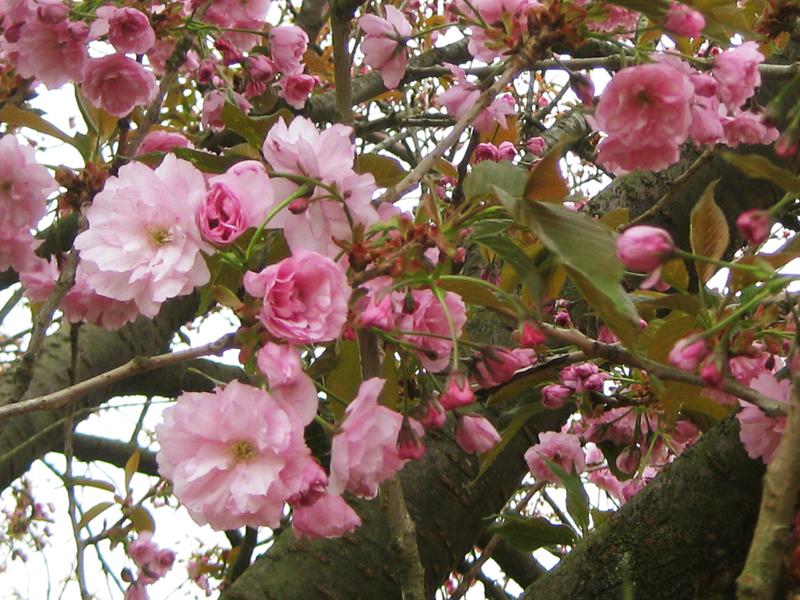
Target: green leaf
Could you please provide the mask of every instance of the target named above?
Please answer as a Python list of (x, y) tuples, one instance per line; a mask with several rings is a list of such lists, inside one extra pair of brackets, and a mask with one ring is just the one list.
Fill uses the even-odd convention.
[(75, 146), (75, 140), (70, 136), (53, 125), (34, 112), (21, 109), (15, 105), (11, 104), (6, 104), (0, 111), (0, 121), (16, 127), (26, 127), (58, 139), (68, 144)]
[(487, 307), (504, 311), (516, 311), (515, 307), (506, 301), (500, 298), (491, 290), (477, 281), (473, 281), (462, 279), (441, 279), (436, 282), (436, 286), (446, 291), (450, 291), (459, 295), (465, 303)]
[(82, 517), (78, 523), (76, 528), (81, 529), (86, 526), (95, 518), (111, 507), (115, 504), (113, 501), (104, 501), (95, 505), (83, 513)]
[(565, 488), (567, 494), (566, 505), (567, 511), (572, 518), (584, 534), (588, 532), (590, 521), (590, 506), (588, 496), (579, 476), (575, 473), (569, 474), (556, 463), (549, 460), (545, 460), (547, 465), (560, 479)]
[(239, 298), (232, 290), (222, 285), (213, 285), (211, 291), (212, 296), (216, 302), (223, 306), (225, 306), (234, 310), (237, 310), (243, 306), (243, 302)]
[(494, 187), (498, 187), (514, 197), (521, 197), (524, 192), (528, 176), (527, 171), (513, 165), (508, 161), (497, 162), (489, 161), (484, 161), (473, 166), (472, 170), (465, 178), (463, 188), (464, 195), (467, 200), (471, 200), (495, 196)]
[(527, 178), (523, 196), (527, 201), (539, 201), (560, 203), (569, 193), (569, 188), (561, 172), (559, 165), (564, 145), (562, 142), (551, 149), (534, 165)]
[[(729, 244), (730, 240), (728, 224), (723, 213), (714, 200), (714, 191), (718, 181), (714, 181), (707, 186), (702, 196), (693, 209), (690, 218), (690, 244), (694, 254), (717, 260), (722, 258)], [(701, 282), (706, 283), (714, 273), (717, 267), (712, 264), (703, 261), (695, 260), (696, 271)]]
[(226, 127), (244, 138), (250, 144), (256, 148), (260, 148), (263, 142), (264, 136), (256, 128), (251, 117), (250, 117), (236, 104), (226, 100), (221, 114), (221, 118)]
[(246, 142), (242, 142), (223, 151), (226, 156), (239, 156), (247, 158), (247, 159), (261, 161), (261, 156), (258, 149), (251, 144)]
[(126, 462), (124, 469), (125, 477), (125, 490), (130, 491), (130, 483), (139, 466), (140, 460), (140, 453), (138, 449), (134, 451)]
[(786, 190), (795, 193), (800, 193), (800, 177), (798, 177), (791, 172), (776, 165), (767, 158), (756, 154), (739, 154), (731, 152), (724, 152), (722, 155), (725, 160), (729, 162), (749, 177), (766, 179)]
[(541, 303), (544, 291), (544, 285), (534, 260), (526, 254), (524, 250), (515, 243), (507, 236), (495, 235), (497, 236), (486, 236), (479, 239), (480, 243), (494, 252), (505, 262), (511, 266), (527, 289), (531, 296), (536, 300), (537, 306)]
[(72, 484), (76, 486), (81, 486), (92, 487), (114, 493), (116, 490), (115, 486), (110, 482), (83, 477), (72, 477)]
[(135, 506), (130, 514), (129, 518), (136, 532), (139, 533), (143, 531), (155, 531), (155, 522), (150, 512), (142, 506)]
[(395, 185), (401, 181), (408, 173), (401, 165), (397, 159), (372, 153), (358, 155), (355, 162), (354, 169), (357, 173), (371, 173), (375, 179), (376, 183), (379, 187), (390, 187)]
[[(339, 398), (348, 403), (354, 399), (361, 383), (361, 363), (358, 343), (354, 340), (344, 340), (337, 344), (337, 356), (338, 362), (335, 368), (330, 371), (325, 380), (327, 388)], [(339, 402), (331, 401), (331, 407), (337, 419), (341, 419), (345, 409)]]
[(620, 284), (624, 272), (622, 265), (617, 258), (612, 229), (599, 222), (558, 205), (520, 200), (502, 194), (500, 199), (514, 218), (526, 226), (563, 262), (570, 276), (596, 313), (626, 346), (633, 346), (639, 331), (638, 316), (633, 305)]
[(490, 530), (504, 539), (518, 549), (527, 552), (532, 552), (542, 547), (558, 545), (573, 545), (576, 541), (575, 535), (570, 527), (554, 523), (542, 517), (524, 518), (511, 514), (503, 514), (503, 524), (490, 526)]
[(173, 152), (177, 157), (186, 160), (190, 162), (201, 171), (205, 173), (223, 173), (236, 163), (247, 159), (241, 156), (225, 156), (213, 154), (189, 148), (177, 148)]

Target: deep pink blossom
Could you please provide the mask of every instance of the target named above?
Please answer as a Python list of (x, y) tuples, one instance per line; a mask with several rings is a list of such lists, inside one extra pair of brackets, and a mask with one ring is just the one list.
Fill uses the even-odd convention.
[[(264, 25), (272, 0), (214, 0), (205, 15), (204, 20), (224, 28), (236, 28), (246, 30), (260, 30)], [(263, 38), (259, 35), (242, 32), (233, 32), (229, 34), (236, 45), (243, 50), (248, 50), (253, 46), (261, 42)], [(200, 0), (191, 0), (187, 2), (191, 10), (196, 9), (201, 4)]]
[(528, 151), (535, 156), (541, 155), (544, 151), (546, 147), (546, 141), (541, 136), (536, 136), (531, 138), (526, 142), (525, 146)]
[(665, 229), (644, 225), (627, 228), (616, 241), (616, 255), (626, 268), (638, 272), (651, 272), (661, 265), (666, 258), (674, 251), (675, 245), (669, 233)]
[(389, 89), (393, 89), (397, 87), (405, 74), (408, 63), (407, 49), (405, 47), (405, 39), (413, 33), (411, 26), (401, 11), (390, 5), (385, 5), (386, 19), (370, 14), (365, 14), (359, 20), (359, 27), (366, 33), (361, 45), (365, 63), (380, 72), (385, 86)]
[(560, 480), (548, 466), (546, 461), (550, 461), (556, 464), (569, 474), (574, 470), (579, 474), (585, 470), (585, 461), (584, 454), (577, 436), (571, 434), (558, 432), (544, 432), (539, 434), (539, 443), (528, 449), (524, 456), (531, 472), (537, 481), (546, 481), (557, 484)]
[(136, 61), (118, 53), (98, 58), (93, 58), (88, 61), (82, 87), (84, 93), (94, 106), (101, 108), (110, 114), (119, 117), (125, 117), (136, 107), (150, 104), (155, 98), (157, 91), (155, 76)]
[(282, 77), (278, 84), (279, 94), (289, 105), (296, 109), (300, 110), (304, 108), (307, 100), (315, 88), (319, 83), (319, 78), (315, 76), (303, 73), (298, 73)]
[[(740, 425), (740, 438), (750, 458), (755, 459), (760, 457), (765, 464), (769, 464), (774, 457), (786, 424), (786, 416), (772, 417), (768, 416), (759, 408), (745, 401), (740, 401), (742, 408), (737, 415)], [(784, 405), (788, 405), (791, 383), (789, 379), (777, 380), (774, 375), (767, 371), (755, 377), (748, 386)]]
[(254, 297), (263, 298), (263, 304), (258, 317), (271, 334), (287, 342), (300, 345), (332, 340), (340, 335), (347, 317), (349, 299), (352, 292), (343, 269), (331, 259), (315, 252), (301, 250), (276, 264), (267, 267), (259, 273), (247, 272), (244, 277), (244, 285), (247, 292)]
[(772, 226), (775, 221), (774, 217), (766, 211), (759, 209), (749, 209), (740, 214), (736, 222), (740, 234), (750, 245), (758, 245), (762, 243), (769, 237)]
[(690, 102), (694, 94), (694, 88), (687, 74), (670, 64), (656, 63), (630, 67), (619, 71), (607, 86), (598, 103), (593, 122), (593, 126), (609, 135), (598, 146), (598, 161), (619, 173), (640, 169), (660, 170), (678, 159), (680, 145), (687, 139), (692, 119)]
[(678, 35), (690, 38), (699, 37), (705, 25), (705, 19), (701, 13), (684, 4), (677, 2), (673, 2), (664, 20), (663, 25), (665, 30)]
[(209, 179), (209, 190), (196, 215), (198, 225), (205, 239), (217, 245), (227, 245), (234, 241), (249, 228), (256, 228), (264, 221), (269, 207), (273, 201), (272, 186), (264, 166), (260, 161), (243, 161), (234, 165), (223, 174)]
[(92, 39), (107, 34), (109, 43), (119, 52), (124, 53), (144, 54), (152, 48), (156, 40), (155, 33), (151, 26), (147, 16), (135, 8), (125, 7), (119, 8), (111, 5), (107, 5), (97, 9), (95, 13), (98, 18), (92, 23), (91, 32)]
[(468, 378), (462, 373), (453, 373), (448, 378), (445, 384), (445, 388), (440, 398), (441, 407), (446, 410), (450, 410), (468, 405), (473, 403), (475, 399)]
[(566, 386), (558, 384), (551, 384), (543, 387), (541, 391), (541, 399), (542, 405), (549, 409), (556, 409), (563, 406), (574, 392), (574, 390)]
[[(455, 65), (447, 65), (456, 78), (454, 84), (436, 98), (436, 103), (444, 108), (457, 120), (461, 119), (474, 105), (482, 94), (480, 88), (467, 80), (464, 71)], [(481, 132), (489, 131), (498, 126), (503, 129), (507, 129), (507, 117), (516, 113), (514, 99), (508, 94), (502, 94), (494, 99), (488, 108), (481, 112), (473, 123), (475, 129)]]
[(494, 427), (488, 420), (481, 416), (477, 415), (465, 415), (457, 419), (456, 424), (455, 439), (459, 446), (467, 453), (485, 453), (499, 443), (502, 438)]
[(155, 170), (136, 162), (121, 167), (118, 175), (109, 178), (103, 190), (97, 194), (87, 212), (88, 229), (76, 237), (75, 246), (81, 253), (81, 259), (92, 269), (86, 275), (88, 285), (99, 294), (121, 301), (133, 301), (141, 313), (152, 318), (166, 299), (190, 293), (195, 287), (205, 284), (210, 275), (200, 250), (211, 251), (202, 238), (194, 216), (207, 191), (202, 173), (188, 162), (178, 159), (170, 154), (165, 157), (161, 165)]
[(389, 291), (393, 283), (392, 279), (386, 275), (368, 281), (360, 286), (362, 290), (366, 290), (366, 294), (357, 300), (356, 307), (357, 323), (364, 328), (375, 327), (388, 331), (395, 327), (396, 320), (401, 314), (403, 298), (403, 294), (396, 290)]
[(312, 459), (303, 437), (303, 426), (292, 414), (287, 412), (264, 391), (234, 380), (223, 389), (217, 389), (211, 393), (185, 393), (178, 397), (176, 404), (165, 410), (162, 423), (156, 427), (156, 435), (161, 448), (157, 456), (160, 474), (172, 482), (175, 495), (198, 524), (209, 524), (216, 529), (233, 529), (246, 526), (279, 526), (286, 500), (301, 489), (305, 467)]
[(721, 120), (725, 136), (725, 141), (728, 146), (735, 147), (741, 144), (750, 144), (767, 145), (777, 140), (780, 134), (777, 129), (765, 121), (763, 115), (749, 111), (735, 110), (732, 115)]
[(339, 495), (325, 494), (314, 503), (308, 506), (299, 506), (294, 509), (292, 525), (296, 536), (301, 539), (336, 538), (353, 531), (360, 526), (361, 520), (357, 513)]
[(758, 44), (750, 40), (737, 47), (729, 49), (715, 57), (714, 61), (713, 74), (719, 84), (718, 94), (729, 110), (733, 111), (739, 107), (754, 94), (756, 88), (761, 82), (761, 77), (757, 66), (764, 61), (764, 56), (758, 49)]
[(307, 34), (299, 27), (292, 25), (284, 25), (272, 29), (270, 33), (270, 47), (272, 60), (276, 68), (285, 76), (300, 74), (303, 70), (302, 58), (307, 49), (309, 40)]
[[(419, 348), (416, 352), (419, 361), (428, 371), (439, 372), (447, 367), (452, 349), (452, 336), (459, 337), (466, 322), (466, 308), (460, 296), (453, 292), (445, 292), (443, 304), (430, 289), (412, 290), (411, 294), (414, 304), (414, 310), (409, 314), (404, 314), (398, 321), (397, 325), (399, 329), (416, 333), (404, 333), (401, 339)], [(454, 330), (451, 331), (448, 322), (448, 314)], [(433, 334), (441, 337), (433, 337), (425, 333)]]
[(377, 494), (379, 484), (391, 477), (403, 467), (406, 461), (400, 458), (396, 444), (403, 419), (402, 415), (378, 403), (377, 399), (385, 383), (383, 379), (373, 378), (363, 382), (356, 397), (347, 407), (344, 420), (332, 441), (329, 492), (339, 495), (346, 490), (356, 495), (371, 498)]
[(699, 364), (711, 351), (707, 343), (704, 339), (695, 339), (694, 336), (687, 336), (677, 341), (672, 349), (669, 353), (668, 359), (671, 364), (682, 370), (691, 372), (695, 370)]

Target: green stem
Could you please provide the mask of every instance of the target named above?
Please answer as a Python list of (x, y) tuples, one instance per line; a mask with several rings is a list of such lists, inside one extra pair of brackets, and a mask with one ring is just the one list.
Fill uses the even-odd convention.
[(304, 184), (282, 201), (270, 210), (265, 219), (259, 226), (250, 241), (245, 254), (245, 268), (247, 268), (253, 255), (256, 245), (268, 223), (282, 210), (287, 207), (295, 200), (305, 196), (314, 189), (310, 184)]

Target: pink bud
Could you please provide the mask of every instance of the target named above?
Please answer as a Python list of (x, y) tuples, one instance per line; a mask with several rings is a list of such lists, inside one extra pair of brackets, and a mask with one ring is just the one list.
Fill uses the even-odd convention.
[(617, 256), (626, 268), (639, 272), (650, 272), (660, 266), (665, 259), (671, 255), (675, 247), (674, 243), (669, 233), (663, 229), (646, 225), (631, 227), (623, 232), (616, 242)]
[(664, 29), (677, 35), (692, 38), (699, 37), (706, 24), (704, 16), (699, 12), (686, 5), (677, 2), (673, 2), (664, 20), (663, 25)]
[(542, 154), (546, 146), (545, 140), (541, 136), (536, 136), (528, 140), (525, 145), (526, 149), (533, 155), (538, 156)]
[(239, 199), (232, 193), (228, 187), (221, 183), (215, 183), (209, 191), (204, 202), (200, 206), (196, 216), (198, 225), (204, 238), (217, 245), (227, 245), (236, 240), (246, 229), (245, 217)]
[(512, 161), (516, 156), (516, 149), (513, 143), (506, 141), (501, 143), (499, 147), (497, 148), (498, 152), (498, 156), (499, 160), (505, 160)]
[(710, 348), (704, 339), (694, 339), (694, 336), (687, 336), (677, 341), (669, 354), (668, 359), (671, 364), (684, 371), (693, 372), (701, 361), (710, 353)]
[(598, 339), (601, 343), (610, 344), (614, 344), (619, 342), (619, 338), (610, 330), (605, 325), (601, 325), (599, 329), (598, 335)]
[(574, 391), (568, 387), (558, 384), (552, 384), (543, 387), (541, 393), (541, 399), (542, 405), (549, 409), (556, 409), (562, 407), (567, 401)]
[(422, 425), (427, 429), (438, 429), (444, 426), (446, 422), (446, 413), (444, 408), (437, 399), (432, 399), (428, 402), (426, 415), (421, 420)]
[(474, 152), (473, 159), (475, 163), (487, 161), (499, 162), (499, 154), (498, 149), (494, 144), (488, 143), (479, 143)]
[(471, 404), (474, 400), (474, 395), (467, 379), (462, 373), (454, 373), (447, 379), (446, 388), (440, 399), (441, 405), (445, 410), (450, 410)]
[(455, 437), (458, 444), (465, 452), (472, 453), (483, 453), (489, 450), (501, 441), (501, 437), (491, 423), (483, 417), (476, 415), (466, 415), (457, 420)]
[(307, 198), (303, 197), (304, 198), (298, 198), (292, 201), (287, 207), (289, 211), (293, 214), (298, 215), (304, 213), (307, 209), (309, 205), (309, 202)]
[(534, 322), (527, 322), (522, 325), (521, 331), (519, 334), (519, 343), (521, 347), (527, 348), (531, 348), (545, 343), (547, 338), (540, 328)]
[(780, 157), (786, 159), (791, 158), (797, 154), (798, 146), (795, 136), (785, 132), (778, 140), (775, 145), (775, 154)]
[(737, 219), (737, 227), (741, 236), (751, 245), (757, 245), (763, 243), (769, 236), (774, 220), (772, 216), (766, 211), (758, 209), (752, 209), (742, 212)]
[(422, 458), (426, 453), (426, 448), (420, 436), (415, 430), (408, 418), (404, 418), (398, 436), (397, 442), (398, 456), (402, 459), (408, 459), (417, 460)]
[(724, 374), (721, 365), (721, 361), (715, 354), (711, 354), (702, 361), (699, 369), (699, 373), (704, 382), (711, 387), (719, 387), (723, 380)]

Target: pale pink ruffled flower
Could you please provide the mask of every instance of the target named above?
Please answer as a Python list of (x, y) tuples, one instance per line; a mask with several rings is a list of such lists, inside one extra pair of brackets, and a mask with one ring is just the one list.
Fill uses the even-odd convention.
[(172, 550), (159, 548), (152, 540), (152, 532), (146, 530), (139, 533), (138, 537), (129, 544), (127, 550), (128, 555), (139, 568), (137, 582), (141, 584), (150, 584), (164, 576), (171, 568), (175, 559), (175, 554)]
[(163, 422), (156, 427), (156, 435), (161, 448), (157, 456), (160, 474), (172, 482), (175, 495), (198, 524), (207, 524), (216, 529), (233, 529), (245, 526), (279, 526), (284, 504), (291, 495), (301, 492), (305, 468), (312, 458), (304, 440), (302, 423), (291, 413), (284, 410), (267, 392), (234, 380), (223, 389), (218, 389), (211, 393), (185, 393), (178, 397), (176, 404), (164, 410)]
[(401, 11), (390, 5), (385, 5), (386, 19), (370, 14), (363, 15), (359, 20), (359, 27), (366, 33), (361, 45), (365, 63), (380, 73), (386, 88), (393, 89), (397, 87), (405, 74), (408, 63), (407, 50), (405, 46), (405, 39), (411, 35), (413, 29)]
[(485, 453), (499, 443), (502, 438), (494, 427), (488, 420), (481, 416), (477, 415), (466, 415), (457, 419), (456, 426), (455, 438), (458, 445), (467, 453)]
[(694, 95), (694, 88), (688, 75), (670, 64), (657, 63), (625, 68), (615, 75), (600, 98), (592, 125), (608, 135), (598, 146), (598, 161), (619, 173), (640, 169), (659, 170), (678, 160), (680, 145), (687, 139), (692, 120), (690, 103)]
[[(774, 457), (786, 424), (786, 416), (772, 417), (768, 416), (757, 407), (747, 402), (739, 400), (743, 409), (736, 415), (740, 425), (740, 439), (749, 457), (755, 459), (760, 457), (765, 464), (769, 464)], [(773, 374), (768, 372), (763, 372), (750, 382), (749, 387), (780, 403), (788, 406), (791, 384), (790, 379), (777, 380)]]
[(88, 61), (82, 87), (83, 92), (95, 107), (101, 108), (110, 114), (119, 117), (125, 117), (136, 107), (150, 104), (155, 98), (158, 89), (155, 76), (136, 61), (118, 53), (98, 58), (93, 58)]
[(99, 294), (121, 301), (133, 301), (141, 313), (154, 318), (163, 302), (170, 298), (191, 293), (193, 289), (206, 283), (210, 275), (200, 250), (210, 252), (212, 248), (203, 241), (194, 216), (207, 191), (203, 174), (187, 162), (168, 154), (155, 171), (140, 163), (131, 163), (122, 167), (118, 176), (110, 177), (87, 211), (88, 229), (76, 237), (75, 246), (80, 252), (82, 261), (94, 267), (87, 274), (87, 284)]
[[(436, 100), (437, 104), (444, 107), (456, 120), (460, 119), (474, 106), (481, 94), (480, 88), (467, 80), (464, 71), (455, 65), (446, 65), (456, 77), (454, 84), (447, 90), (438, 96)], [(506, 93), (495, 98), (487, 109), (480, 113), (473, 124), (478, 131), (483, 132), (489, 131), (498, 126), (503, 129), (507, 129), (507, 117), (514, 114), (516, 110), (513, 98)]]
[(382, 276), (368, 281), (361, 285), (360, 289), (366, 290), (366, 294), (357, 300), (355, 310), (357, 322), (362, 327), (376, 327), (388, 331), (394, 328), (397, 319), (402, 313), (403, 294), (396, 290), (388, 291), (393, 283), (392, 277)]
[(574, 470), (579, 474), (585, 470), (585, 462), (584, 453), (577, 436), (571, 434), (558, 432), (544, 432), (539, 434), (539, 443), (528, 449), (524, 456), (531, 472), (537, 481), (546, 481), (557, 484), (560, 480), (547, 465), (546, 461), (550, 461), (556, 464), (569, 474)]
[[(204, 17), (205, 21), (216, 24), (224, 28), (233, 28), (254, 30), (258, 31), (263, 28), (272, 0), (215, 0), (210, 6)], [(262, 40), (262, 36), (241, 32), (232, 32), (229, 37), (243, 50), (248, 50)], [(200, 0), (192, 0), (187, 2), (187, 12), (191, 12), (201, 4)]]
[(332, 441), (329, 492), (335, 494), (341, 494), (346, 490), (356, 495), (369, 498), (376, 496), (379, 484), (391, 477), (401, 469), (406, 461), (398, 456), (397, 441), (403, 419), (402, 415), (378, 403), (377, 399), (385, 383), (385, 379), (373, 378), (363, 382), (356, 397), (347, 407), (344, 420)]
[(304, 68), (302, 61), (303, 56), (307, 49), (309, 40), (307, 34), (299, 27), (292, 25), (284, 25), (272, 29), (270, 33), (270, 49), (272, 60), (275, 66), (284, 76), (300, 74)]
[(11, 268), (19, 273), (33, 269), (38, 259), (33, 253), (38, 243), (30, 232), (26, 230), (8, 229), (0, 229), (0, 273)]
[(725, 143), (731, 147), (736, 147), (740, 144), (748, 144), (767, 145), (777, 140), (780, 134), (776, 128), (766, 123), (762, 114), (745, 111), (735, 110), (731, 116), (722, 119), (722, 125), (725, 135)]
[(273, 399), (284, 407), (287, 411), (294, 411), (302, 424), (307, 425), (315, 418), (319, 404), (316, 386), (313, 381), (303, 370), (298, 350), (291, 346), (268, 342), (259, 351), (257, 355), (257, 365), (260, 371), (267, 377)]
[(59, 187), (46, 168), (37, 162), (33, 148), (20, 144), (14, 135), (6, 135), (0, 139), (0, 232), (0, 236), (20, 230), (34, 229), (46, 213), (46, 198)]
[[(263, 146), (264, 156), (273, 169), (280, 172), (311, 177), (335, 188), (342, 197), (354, 223), (368, 227), (378, 220), (378, 214), (370, 203), (375, 190), (374, 178), (368, 174), (357, 174), (353, 171), (354, 147), (351, 140), (352, 128), (336, 124), (320, 132), (307, 118), (297, 117), (287, 126), (282, 118), (270, 129)], [(296, 214), (284, 209), (271, 221), (271, 226), (283, 228), (289, 247), (294, 251), (303, 249), (312, 250), (328, 256), (336, 256), (341, 250), (332, 240), (337, 239), (348, 241), (353, 237), (348, 219), (340, 201), (333, 200), (329, 191), (319, 186), (309, 192), (307, 209)], [(298, 185), (284, 179), (273, 179), (276, 203), (298, 190)]]
[(300, 345), (333, 340), (339, 336), (347, 318), (348, 302), (352, 292), (342, 267), (327, 257), (315, 252), (301, 250), (276, 264), (267, 267), (259, 273), (247, 272), (244, 277), (244, 285), (247, 292), (254, 297), (263, 298), (263, 304), (258, 317), (271, 334), (290, 343)]
[(533, 0), (479, 0), (469, 3), (461, 1), (455, 2), (461, 13), (479, 20), (472, 9), (477, 9), (480, 18), (490, 26), (486, 28), (476, 25), (470, 26), (468, 49), (474, 57), (487, 63), (501, 56), (516, 45), (527, 32), (528, 14), (543, 6), (540, 2)]
[(210, 178), (208, 182), (209, 190), (196, 215), (198, 226), (205, 239), (217, 245), (227, 245), (234, 241), (249, 228), (258, 227), (264, 220), (273, 201), (272, 185), (264, 165), (258, 161), (243, 161), (234, 165), (223, 174)]
[[(414, 302), (414, 311), (410, 314), (404, 314), (397, 322), (398, 329), (407, 332), (411, 331), (416, 333), (405, 333), (401, 336), (403, 340), (418, 347), (416, 354), (422, 366), (431, 372), (440, 372), (448, 366), (452, 349), (452, 341), (451, 336), (460, 337), (463, 327), (466, 322), (466, 308), (460, 296), (453, 292), (445, 292), (444, 304), (455, 331), (451, 331), (445, 309), (432, 291), (427, 289), (411, 291), (411, 295)], [(441, 337), (424, 336), (427, 332)]]
[(297, 537), (301, 539), (334, 538), (339, 537), (354, 530), (360, 526), (361, 520), (357, 513), (338, 495), (326, 494), (309, 506), (299, 506), (294, 509), (292, 526)]
[(279, 96), (285, 100), (289, 105), (296, 109), (301, 110), (305, 107), (306, 102), (315, 88), (319, 83), (319, 78), (315, 76), (303, 73), (298, 73), (282, 77), (278, 84), (279, 92)]
[(731, 111), (738, 108), (755, 93), (755, 88), (762, 82), (758, 66), (765, 58), (758, 49), (758, 44), (750, 40), (737, 47), (728, 50), (716, 56), (714, 60), (713, 75), (719, 83), (718, 93), (720, 98)]

